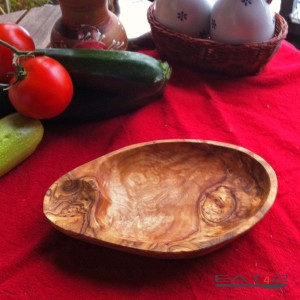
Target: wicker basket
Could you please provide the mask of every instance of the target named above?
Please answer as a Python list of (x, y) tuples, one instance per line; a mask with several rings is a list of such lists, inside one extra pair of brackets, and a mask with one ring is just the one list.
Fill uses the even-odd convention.
[(278, 50), (283, 39), (285, 39), (288, 32), (288, 25), (284, 18), (276, 13), (276, 18), (275, 33), (273, 38), (265, 42), (257, 43), (251, 43), (235, 45), (216, 42), (210, 39), (204, 39), (191, 37), (180, 33), (175, 32), (161, 25), (154, 17), (154, 4), (149, 7), (147, 14), (148, 21), (151, 27), (152, 37), (157, 50), (161, 57), (171, 63), (182, 63), (192, 67), (196, 67), (204, 70), (217, 72), (235, 76), (239, 76), (254, 75), (260, 73), (273, 56)]

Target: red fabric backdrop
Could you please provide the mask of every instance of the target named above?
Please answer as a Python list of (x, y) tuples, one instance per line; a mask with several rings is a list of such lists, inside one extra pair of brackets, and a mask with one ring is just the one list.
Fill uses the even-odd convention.
[[(132, 113), (102, 121), (69, 125), (45, 123), (45, 136), (37, 151), (28, 159), (0, 180), (0, 299), (186, 299), (300, 299), (299, 221), (300, 183), (300, 52), (285, 41), (279, 51), (259, 76), (234, 79), (225, 76), (196, 71), (173, 65), (173, 75), (162, 98)], [(277, 173), (279, 185), (276, 201), (264, 219), (242, 237), (223, 248), (205, 256), (186, 260), (170, 261), (141, 257), (104, 248), (72, 239), (55, 230), (44, 217), (42, 210), (43, 198), (48, 187), (59, 177), (73, 168), (109, 152), (134, 143), (171, 138), (207, 139), (231, 143), (245, 147), (261, 156), (270, 163)], [(228, 280), (234, 283), (246, 281), (252, 284), (255, 280), (254, 273), (261, 282), (285, 281), (286, 287), (276, 289), (235, 287), (221, 288), (216, 286), (218, 280)], [(158, 57), (154, 50), (147, 54)]]

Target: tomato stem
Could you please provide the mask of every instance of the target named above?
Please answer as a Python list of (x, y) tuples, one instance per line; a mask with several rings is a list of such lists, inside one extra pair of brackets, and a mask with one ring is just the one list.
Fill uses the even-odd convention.
[(19, 51), (18, 49), (6, 42), (2, 40), (0, 40), (0, 44), (8, 48), (14, 52), (15, 53), (19, 55), (19, 54), (23, 54), (22, 53), (20, 53), (24, 51)]
[(30, 51), (21, 51), (16, 48), (10, 44), (0, 39), (0, 45), (2, 45), (10, 49), (15, 54), (19, 56), (30, 56), (43, 55), (45, 54), (44, 51), (40, 50)]
[(39, 50), (33, 51), (21, 51), (17, 49), (17, 48), (6, 42), (0, 39), (0, 45), (2, 45), (6, 47), (12, 51), (13, 53), (13, 59), (12, 63), (15, 67), (16, 71), (15, 75), (17, 80), (16, 80), (14, 84), (24, 79), (27, 75), (26, 71), (24, 68), (24, 63), (25, 59), (29, 57), (33, 57), (37, 55), (44, 55), (44, 52)]

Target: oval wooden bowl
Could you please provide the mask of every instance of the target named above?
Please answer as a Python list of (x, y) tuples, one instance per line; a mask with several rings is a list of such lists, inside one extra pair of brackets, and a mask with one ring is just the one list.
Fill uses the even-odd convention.
[(267, 162), (255, 154), (243, 148), (233, 145), (218, 142), (195, 140), (162, 140), (129, 146), (113, 152), (87, 163), (69, 172), (51, 185), (44, 198), (44, 213), (53, 226), (69, 236), (108, 247), (142, 255), (163, 258), (187, 258), (206, 254), (223, 246), (247, 231), (263, 218), (274, 202), (277, 191), (277, 180), (275, 172)]

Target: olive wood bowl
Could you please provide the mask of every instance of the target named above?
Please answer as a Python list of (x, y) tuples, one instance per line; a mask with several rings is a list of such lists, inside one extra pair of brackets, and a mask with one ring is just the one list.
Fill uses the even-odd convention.
[(229, 144), (211, 141), (193, 140), (161, 140), (132, 145), (105, 155), (72, 170), (51, 185), (44, 198), (44, 214), (54, 227), (73, 238), (124, 251), (159, 258), (188, 258), (206, 254), (219, 248), (230, 242), (251, 228), (263, 218), (274, 202), (277, 191), (277, 179), (274, 170), (264, 159), (244, 148)]

